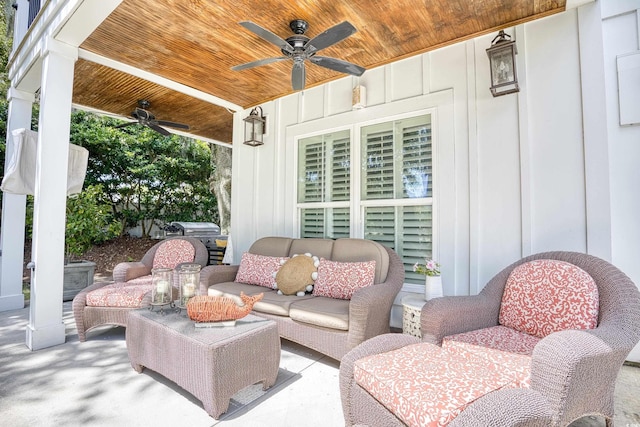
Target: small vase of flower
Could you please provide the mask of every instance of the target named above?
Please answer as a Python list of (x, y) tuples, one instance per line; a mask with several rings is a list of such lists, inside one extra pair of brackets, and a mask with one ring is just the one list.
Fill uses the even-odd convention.
[(414, 272), (425, 275), (425, 300), (441, 297), (443, 296), (442, 284), (440, 272), (440, 264), (431, 259), (425, 259), (424, 264), (416, 263), (413, 268)]

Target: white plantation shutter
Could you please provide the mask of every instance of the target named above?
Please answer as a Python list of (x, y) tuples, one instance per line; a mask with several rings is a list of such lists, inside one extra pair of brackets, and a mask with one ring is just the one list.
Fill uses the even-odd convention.
[[(334, 133), (307, 138), (300, 140), (298, 179), (298, 202), (305, 205), (300, 210), (300, 237), (332, 238), (350, 237), (350, 214), (349, 205), (351, 196), (350, 157), (350, 131), (341, 131)], [(335, 206), (325, 206), (329, 204)]]
[[(431, 115), (427, 114), (359, 127), (359, 155), (351, 152), (351, 132), (347, 130), (306, 138), (299, 140), (298, 197), (298, 207), (301, 237), (339, 238), (360, 235), (394, 249), (403, 258), (407, 282), (424, 283), (424, 277), (413, 272), (413, 265), (433, 255), (433, 161)], [(351, 192), (351, 158), (359, 164), (353, 165), (361, 171), (359, 190)], [(352, 214), (363, 226), (351, 231)]]

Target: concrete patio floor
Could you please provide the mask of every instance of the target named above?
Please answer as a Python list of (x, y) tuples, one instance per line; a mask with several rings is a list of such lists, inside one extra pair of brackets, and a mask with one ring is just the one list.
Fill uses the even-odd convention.
[[(64, 344), (34, 352), (29, 351), (24, 342), (29, 308), (0, 313), (0, 425), (13, 427), (32, 426), (208, 426), (331, 427), (344, 425), (338, 385), (339, 362), (283, 339), (279, 379), (275, 386), (264, 394), (259, 385), (249, 387), (236, 395), (228, 412), (218, 420), (209, 417), (198, 400), (170, 381), (150, 370), (138, 374), (130, 366), (125, 345), (124, 328), (106, 326), (92, 331), (84, 344), (78, 341), (70, 301), (63, 304), (67, 338)], [(616, 426), (640, 427), (640, 367), (623, 366), (616, 388)], [(604, 426), (604, 420), (588, 417), (573, 423), (571, 427)]]

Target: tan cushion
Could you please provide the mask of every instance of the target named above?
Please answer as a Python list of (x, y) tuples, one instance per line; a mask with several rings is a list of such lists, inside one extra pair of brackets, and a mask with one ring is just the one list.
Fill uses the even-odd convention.
[(389, 260), (388, 253), (384, 247), (380, 244), (371, 240), (351, 238), (338, 239), (334, 242), (332, 255), (329, 259), (334, 261), (349, 262), (359, 262), (372, 260), (376, 261), (376, 265), (374, 283), (381, 283), (386, 281), (389, 265)]
[(254, 306), (254, 311), (283, 316), (288, 316), (290, 312), (290, 307), (293, 302), (305, 299), (310, 299), (314, 297), (311, 295), (298, 296), (292, 295), (280, 295), (275, 292), (267, 292), (262, 300), (257, 302)]
[(209, 286), (208, 291), (208, 295), (213, 296), (224, 296), (232, 298), (236, 303), (241, 304), (240, 294), (243, 292), (247, 295), (254, 296), (260, 293), (265, 293), (265, 295), (272, 293), (276, 294), (276, 291), (267, 289), (265, 287), (234, 282), (222, 282)]
[(293, 256), (294, 254), (311, 253), (319, 258), (323, 257), (329, 259), (331, 259), (334, 241), (329, 239), (309, 238), (305, 238), (301, 239), (293, 239), (290, 249), (289, 256)]
[(261, 255), (285, 257), (290, 256), (290, 249), (293, 239), (285, 237), (266, 237), (257, 240), (253, 243), (248, 252), (255, 254)]
[(289, 315), (291, 319), (302, 322), (322, 327), (343, 330), (349, 330), (349, 301), (322, 297), (314, 297), (310, 299), (305, 299), (301, 300), (299, 296), (291, 305), (289, 309)]

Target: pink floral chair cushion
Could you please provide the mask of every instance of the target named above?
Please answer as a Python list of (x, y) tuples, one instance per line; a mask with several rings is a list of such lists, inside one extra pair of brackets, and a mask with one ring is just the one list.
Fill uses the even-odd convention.
[(498, 350), (500, 351), (531, 356), (535, 345), (542, 339), (504, 326), (494, 326), (459, 334), (447, 336), (443, 338), (442, 348), (446, 348), (464, 343), (473, 346)]
[(361, 288), (374, 284), (375, 274), (375, 261), (357, 262), (342, 262), (332, 261), (321, 258), (317, 271), (317, 277), (312, 294), (317, 296), (321, 296), (339, 299), (350, 300), (354, 292)]
[(172, 239), (164, 242), (158, 247), (154, 256), (153, 264), (153, 268), (168, 268), (172, 269), (181, 263), (193, 262), (195, 255), (195, 249), (193, 245), (186, 240), (178, 239)]
[(501, 303), (499, 318), (500, 324), (528, 334), (543, 338), (553, 332), (570, 329), (592, 329), (597, 326), (599, 302), (597, 285), (591, 276), (577, 266), (566, 262), (554, 260), (536, 260), (522, 264), (513, 270), (507, 280)]
[(515, 387), (529, 388), (530, 382), (530, 368), (531, 356), (535, 346), (541, 339), (503, 326), (496, 326), (464, 333), (448, 336), (443, 339), (442, 348), (450, 353), (463, 358), (478, 357), (484, 359), (492, 366), (502, 366), (511, 371), (515, 376)]
[(354, 378), (357, 383), (393, 413), (408, 426), (445, 426), (471, 403), (480, 397), (492, 391), (505, 388), (517, 387), (517, 374), (504, 366), (492, 364), (487, 360), (471, 353), (459, 356), (428, 343), (419, 343), (396, 350), (363, 358), (356, 361), (354, 368)]
[(105, 307), (136, 308), (140, 307), (143, 299), (146, 294), (152, 290), (152, 284), (131, 284), (131, 281), (124, 283), (115, 283), (93, 290), (86, 295), (86, 306)]
[(289, 257), (277, 257), (258, 255), (246, 252), (242, 256), (235, 281), (242, 283), (263, 286), (274, 290), (276, 286), (275, 276), (281, 265), (289, 259)]

